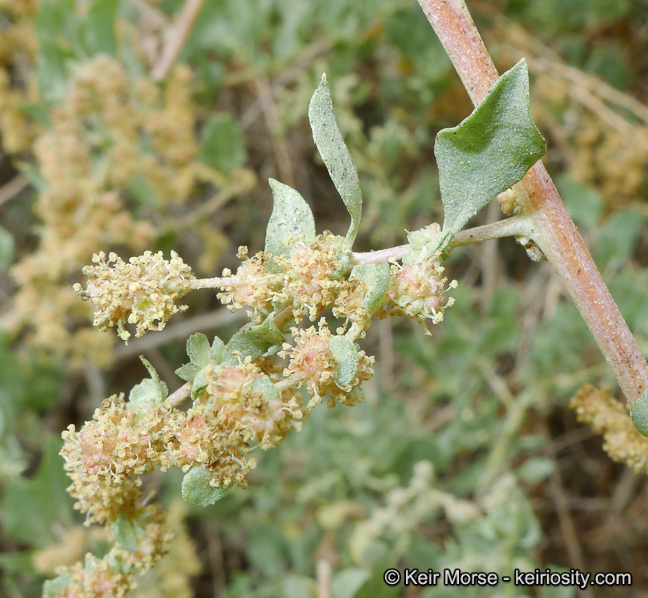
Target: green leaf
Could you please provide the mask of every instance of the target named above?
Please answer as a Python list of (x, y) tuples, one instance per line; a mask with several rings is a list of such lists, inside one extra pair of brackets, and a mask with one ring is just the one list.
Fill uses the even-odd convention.
[(136, 524), (124, 514), (120, 514), (114, 521), (112, 526), (113, 538), (120, 547), (129, 552), (135, 552), (138, 550), (137, 539), (137, 533)]
[(43, 588), (43, 598), (55, 598), (61, 590), (63, 590), (68, 587), (72, 579), (73, 575), (72, 573), (62, 573), (52, 580), (45, 581)]
[(5, 536), (34, 547), (42, 548), (56, 541), (53, 530), (62, 525), (71, 524), (73, 517), (72, 505), (66, 489), (70, 483), (63, 469), (63, 461), (59, 454), (62, 444), (59, 438), (49, 435), (45, 440), (42, 460), (36, 473), (31, 479), (20, 477), (11, 481), (4, 491), (1, 511), (3, 532)]
[(175, 370), (175, 374), (182, 379), (186, 381), (193, 381), (195, 377), (201, 369), (196, 365), (192, 363), (188, 363)]
[(630, 410), (630, 415), (634, 426), (643, 436), (648, 436), (648, 388), (643, 394), (633, 405)]
[(209, 383), (205, 376), (206, 370), (206, 366), (198, 372), (193, 379), (193, 384), (191, 393), (192, 399), (198, 398), (204, 391), (208, 387)]
[(358, 592), (366, 583), (370, 579), (371, 575), (369, 570), (358, 568), (347, 568), (334, 575), (331, 585), (331, 593), (333, 598), (354, 598)]
[(205, 366), (210, 362), (211, 352), (209, 343), (207, 337), (201, 333), (194, 333), (189, 338), (186, 345), (187, 353), (192, 363), (201, 368)]
[(207, 385), (204, 375), (198, 380), (196, 380), (198, 374), (202, 372), (207, 365), (211, 364), (216, 365), (220, 364), (223, 359), (225, 351), (225, 346), (222, 340), (217, 336), (214, 337), (211, 347), (206, 336), (201, 333), (193, 333), (187, 341), (187, 353), (191, 362), (182, 366), (175, 371), (176, 375), (186, 381), (193, 381), (192, 396), (198, 396)]
[(433, 224), (408, 234), (408, 240), (410, 249), (403, 258), (403, 263), (423, 262), (427, 262), (434, 258), (434, 254), (438, 251), (444, 249), (452, 238), (452, 233), (440, 231), (438, 225)]
[(252, 390), (261, 394), (265, 400), (265, 401), (269, 402), (279, 398), (279, 392), (271, 380), (269, 376), (264, 376), (256, 380), (252, 384)]
[(209, 485), (213, 475), (203, 466), (194, 466), (184, 477), (182, 483), (182, 496), (185, 501), (189, 503), (205, 507), (214, 504), (223, 498), (227, 493), (227, 489), (223, 488), (215, 488)]
[(225, 353), (225, 345), (223, 341), (217, 336), (215, 336), (212, 343), (210, 351), (210, 361), (216, 365), (220, 364), (224, 357)]
[(334, 358), (337, 363), (336, 374), (336, 384), (342, 388), (350, 384), (356, 377), (358, 368), (359, 358), (357, 349), (353, 342), (345, 336), (340, 335), (330, 338), (328, 345)]
[(358, 174), (348, 149), (339, 130), (334, 114), (332, 101), (327, 82), (326, 74), (323, 74), (320, 84), (314, 93), (310, 101), (308, 114), (314, 140), (321, 157), (328, 170), (334, 184), (346, 206), (351, 218), (351, 224), (347, 234), (347, 240), (350, 246), (356, 238), (360, 222), (362, 210), (362, 197)]
[(316, 233), (314, 218), (310, 207), (299, 193), (294, 189), (271, 178), (269, 184), (273, 195), (274, 207), (266, 230), (265, 251), (275, 255), (288, 255), (291, 247), (284, 242), (289, 235), (295, 238), (301, 235), (306, 242), (311, 242), (315, 239)]
[(522, 60), (503, 75), (472, 114), (456, 127), (440, 131), (435, 142), (435, 154), (438, 164), (441, 195), (445, 210), (444, 232), (455, 234), (484, 206), (494, 197), (522, 179), (531, 166), (546, 152), (546, 145), (530, 114), (528, 72), (526, 62)]
[(250, 356), (253, 360), (263, 356), (268, 356), (278, 352), (284, 342), (284, 337), (274, 323), (274, 316), (270, 315), (262, 324), (256, 326), (248, 324), (232, 337), (226, 346), (224, 360), (229, 362), (234, 360), (233, 354), (235, 351), (240, 352), (241, 359)]
[(0, 225), (0, 270), (4, 270), (8, 268), (13, 261), (14, 253), (14, 239), (12, 234)]
[(388, 289), (391, 277), (391, 271), (388, 261), (374, 264), (361, 264), (354, 267), (351, 272), (349, 278), (361, 280), (366, 284), (367, 288), (363, 303), (369, 315), (373, 315), (377, 309), (381, 306), (386, 293)]
[(213, 116), (207, 120), (202, 133), (202, 151), (199, 159), (208, 166), (227, 174), (231, 173), (234, 169), (244, 164), (247, 158), (243, 137), (236, 120), (229, 116)]
[(551, 459), (544, 457), (536, 457), (527, 460), (518, 468), (517, 473), (520, 480), (529, 483), (539, 483), (549, 478), (555, 469), (555, 464)]
[(161, 405), (168, 395), (168, 387), (160, 378), (155, 369), (143, 356), (139, 357), (151, 375), (151, 379), (145, 379), (140, 383), (134, 386), (129, 393), (129, 408), (147, 410)]
[(88, 13), (88, 16), (80, 31), (81, 35), (83, 35), (86, 47), (91, 54), (104, 53), (115, 55), (116, 51), (115, 20), (119, 3), (118, 0), (95, 0), (92, 4)]

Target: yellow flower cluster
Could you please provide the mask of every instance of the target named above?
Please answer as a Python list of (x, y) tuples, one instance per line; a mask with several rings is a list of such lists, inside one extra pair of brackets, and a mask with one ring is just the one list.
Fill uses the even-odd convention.
[(363, 397), (360, 387), (362, 383), (370, 378), (374, 372), (371, 366), (374, 362), (374, 357), (366, 355), (364, 351), (358, 351), (358, 370), (354, 379), (347, 386), (340, 386), (336, 379), (336, 370), (338, 365), (329, 346), (329, 341), (333, 336), (326, 324), (326, 320), (321, 318), (318, 331), (312, 326), (307, 329), (292, 328), (291, 333), (296, 342), (295, 346), (286, 343), (280, 355), (289, 358), (290, 362), (284, 373), (295, 381), (295, 388), (306, 387), (308, 394), (312, 397), (307, 408), (312, 409), (321, 402), (323, 397), (328, 396), (328, 406), (334, 406), (336, 401), (346, 405), (352, 406), (361, 401)]
[(176, 302), (191, 290), (191, 282), (194, 278), (192, 271), (176, 253), (172, 251), (170, 260), (164, 260), (162, 252), (154, 253), (147, 251), (142, 256), (130, 258), (127, 264), (114, 253), (109, 254), (108, 260), (103, 252), (94, 255), (93, 260), (97, 265), (84, 267), (83, 272), (88, 278), (86, 291), (79, 284), (75, 284), (74, 289), (82, 299), (92, 301), (95, 309), (94, 325), (103, 330), (117, 325), (118, 334), (125, 342), (132, 336), (126, 329), (126, 323), (137, 324), (136, 337), (142, 336), (146, 330), (162, 330), (170, 316), (178, 312), (186, 310), (188, 306), (177, 306)]
[[(394, 263), (391, 268), (392, 276), (395, 283), (388, 293), (394, 304), (389, 308), (392, 315), (403, 315), (424, 322), (429, 319), (434, 324), (440, 323), (443, 319), (445, 307), (450, 307), (455, 303), (453, 298), (446, 299), (444, 295), (445, 286), (447, 279), (442, 276), (444, 268), (431, 260), (430, 262), (398, 265)], [(456, 288), (456, 281), (452, 281), (448, 288)]]
[[(37, 166), (43, 185), (34, 208), (40, 222), (38, 248), (11, 270), (19, 289), (15, 298), (12, 324), (15, 331), (26, 329), (28, 341), (36, 348), (66, 356), (73, 367), (90, 358), (105, 366), (110, 362), (112, 339), (82, 324), (88, 319), (89, 311), (74, 300), (69, 281), (99, 247), (124, 247), (139, 253), (149, 244), (156, 234), (151, 222), (134, 219), (128, 211), (129, 186), (134, 180), (151, 189), (160, 203), (183, 202), (203, 183), (223, 184), (224, 176), (199, 161), (200, 144), (196, 134), (197, 115), (191, 100), (192, 88), (191, 73), (186, 66), (178, 66), (167, 76), (163, 90), (149, 78), (131, 79), (118, 61), (101, 54), (71, 71), (64, 102), (51, 113), (51, 125), (36, 138), (34, 148)], [(0, 69), (0, 97), (4, 75)]]
[(35, 101), (37, 94), (28, 66), (32, 64), (37, 54), (37, 43), (33, 26), (39, 3), (35, 0), (0, 0), (0, 18), (2, 22), (2, 35), (0, 35), (0, 136), (2, 140), (2, 149), (8, 154), (17, 154), (29, 149), (38, 129), (22, 108), (24, 104)]
[[(238, 250), (243, 263), (234, 276), (227, 270), (221, 279), (195, 280), (189, 267), (174, 253), (169, 261), (149, 252), (124, 262), (116, 255), (95, 254), (94, 265), (83, 268), (88, 280), (85, 291), (77, 284), (74, 290), (95, 305), (95, 325), (103, 329), (115, 325), (124, 341), (131, 335), (124, 329), (127, 323), (137, 324), (137, 335), (162, 327), (172, 314), (181, 310), (175, 303), (192, 288), (220, 288), (219, 298), (231, 308), (247, 308), (256, 325), (246, 325), (226, 347), (217, 338), (212, 346), (199, 334), (187, 343), (191, 363), (177, 371), (187, 382), (194, 403), (187, 411), (178, 409), (176, 398), (158, 396), (153, 406), (140, 397), (150, 387), (143, 385), (132, 393), (132, 402), (125, 403), (123, 397), (112, 396), (78, 432), (72, 425), (63, 435), (66, 469), (72, 481), (69, 491), (89, 521), (114, 526), (117, 538), (125, 516), (142, 530), (142, 521), (147, 515), (141, 502), (141, 476), (157, 467), (164, 471), (176, 466), (187, 473), (188, 487), (198, 484), (197, 493), (246, 485), (246, 476), (257, 464), (251, 452), (273, 448), (285, 439), (290, 430), (299, 429), (308, 412), (327, 397), (329, 407), (340, 403), (352, 406), (363, 399), (361, 384), (373, 376), (373, 360), (353, 342), (369, 328), (373, 316), (405, 315), (421, 321), (441, 322), (443, 311), (453, 301), (444, 299), (443, 269), (437, 262), (383, 265), (357, 271), (358, 278), (351, 276), (351, 254), (344, 239), (327, 232), (308, 243), (301, 238), (289, 240), (289, 254), (276, 256), (264, 251), (248, 259), (246, 247)], [(133, 587), (132, 575), (103, 561), (91, 561), (91, 568), (71, 568), (75, 581), (66, 591), (88, 593), (99, 583), (111, 588), (114, 596)], [(111, 557), (139, 571), (153, 564), (165, 545), (164, 525), (139, 533), (137, 546), (123, 547), (118, 540)], [(320, 316), (327, 309), (348, 321), (333, 334), (323, 316), (315, 327), (301, 328), (291, 324)], [(300, 390), (305, 389), (312, 400), (305, 406)], [(275, 357), (288, 361), (283, 368)], [(143, 547), (147, 540), (151, 545), (146, 552)], [(282, 342), (289, 333), (292, 342)]]
[(609, 388), (597, 389), (588, 383), (580, 387), (570, 403), (570, 407), (575, 410), (579, 421), (588, 424), (594, 432), (603, 436), (603, 448), (613, 460), (625, 463), (639, 473), (648, 473), (648, 438), (639, 433), (634, 426), (627, 408), (612, 396)]
[[(239, 248), (239, 257), (244, 260), (232, 279), (233, 286), (223, 285), (224, 292), (219, 294), (219, 299), (231, 309), (247, 308), (260, 319), (276, 308), (289, 307), (297, 323), (305, 316), (314, 322), (330, 307), (334, 316), (345, 319), (353, 324), (350, 334), (354, 338), (363, 337), (370, 325), (373, 315), (368, 313), (364, 302), (367, 289), (365, 281), (348, 277), (350, 255), (344, 239), (327, 231), (308, 244), (301, 239), (290, 240), (291, 250), (289, 256), (274, 256), (263, 251), (248, 259), (246, 247)], [(436, 260), (401, 265), (394, 262), (391, 266), (391, 280), (385, 295), (382, 309), (376, 312), (377, 316), (401, 315), (415, 319), (424, 324), (428, 320), (435, 324), (442, 321), (444, 310), (454, 304), (453, 298), (446, 298), (444, 294), (448, 289), (456, 288), (457, 284), (454, 280), (446, 288), (447, 280), (443, 275), (444, 269)], [(232, 273), (227, 269), (223, 273), (226, 282)]]

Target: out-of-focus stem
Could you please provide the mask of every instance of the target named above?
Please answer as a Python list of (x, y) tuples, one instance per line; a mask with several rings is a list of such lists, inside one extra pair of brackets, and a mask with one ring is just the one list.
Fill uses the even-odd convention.
[[(531, 238), (535, 241), (553, 266), (579, 310), (629, 402), (634, 403), (648, 387), (648, 365), (601, 277), (590, 255), (564, 206), (552, 181), (542, 163), (538, 162), (514, 188), (523, 211), (532, 221)], [(447, 52), (475, 105), (481, 101), (499, 77), (463, 0), (418, 0), (423, 10)]]
[(154, 81), (160, 81), (164, 79), (177, 59), (204, 3), (204, 0), (187, 0), (170, 34), (169, 38), (163, 48), (162, 54), (152, 70), (151, 75)]

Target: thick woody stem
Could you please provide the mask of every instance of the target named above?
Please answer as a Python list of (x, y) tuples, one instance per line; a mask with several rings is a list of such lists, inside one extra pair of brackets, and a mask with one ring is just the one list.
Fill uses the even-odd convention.
[[(648, 387), (648, 365), (601, 277), (543, 164), (539, 161), (514, 188), (523, 211), (532, 221), (532, 232), (529, 236), (537, 243), (558, 274), (589, 328), (629, 402), (634, 403)], [(423, 10), (447, 52), (475, 105), (479, 103), (497, 80), (498, 74), (475, 26), (463, 0), (418, 0)]]

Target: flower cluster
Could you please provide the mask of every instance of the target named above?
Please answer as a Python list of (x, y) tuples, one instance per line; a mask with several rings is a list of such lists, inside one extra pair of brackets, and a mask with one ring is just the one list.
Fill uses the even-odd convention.
[[(69, 281), (100, 247), (122, 248), (136, 255), (152, 242), (156, 234), (152, 221), (163, 230), (168, 214), (160, 207), (185, 202), (197, 192), (212, 186), (234, 193), (254, 186), (255, 177), (250, 171), (235, 172), (229, 179), (199, 159), (201, 148), (197, 125), (198, 117), (192, 98), (196, 83), (188, 66), (180, 65), (171, 70), (162, 86), (145, 76), (135, 77), (116, 60), (106, 55), (98, 55), (85, 62), (75, 63), (66, 82), (64, 99), (50, 112), (48, 125), (26, 135), (25, 124), (17, 120), (16, 112), (25, 119), (23, 106), (37, 100), (16, 95), (2, 66), (2, 45), (0, 41), (0, 129), (5, 147), (10, 142), (18, 148), (33, 147), (36, 167), (42, 180), (34, 208), (38, 220), (38, 249), (13, 267), (11, 273), (18, 287), (12, 321), (15, 332), (25, 330), (29, 344), (43, 352), (67, 356), (67, 363), (74, 367), (91, 360), (105, 367), (111, 361), (113, 338), (88, 326), (89, 311), (71, 292)], [(147, 205), (147, 220), (133, 217), (132, 203), (138, 201), (143, 188), (151, 199)], [(12, 7), (31, 2), (9, 2)], [(211, 240), (215, 238), (213, 227), (209, 227)], [(197, 226), (200, 235), (208, 228)]]
[(452, 306), (455, 300), (445, 297), (446, 290), (457, 287), (456, 281), (448, 282), (437, 256), (430, 260), (403, 264), (391, 263), (391, 279), (385, 290), (380, 308), (369, 314), (366, 304), (367, 285), (364, 281), (350, 276), (350, 252), (343, 238), (326, 232), (308, 243), (301, 239), (289, 239), (290, 253), (285, 256), (275, 256), (262, 251), (249, 259), (246, 247), (239, 248), (239, 256), (244, 260), (233, 277), (229, 269), (223, 272), (222, 292), (218, 297), (231, 309), (249, 308), (251, 314), (264, 317), (274, 309), (288, 307), (298, 323), (304, 316), (315, 322), (327, 308), (331, 308), (333, 315), (353, 324), (351, 337), (363, 337), (374, 316), (400, 315), (412, 318), (422, 323), (430, 321), (434, 324), (442, 321), (445, 308)]
[(348, 405), (354, 405), (362, 399), (360, 385), (373, 375), (372, 365), (375, 358), (366, 355), (365, 351), (359, 351), (357, 356), (358, 362), (356, 375), (347, 385), (341, 385), (336, 374), (338, 364), (331, 350), (329, 343), (333, 336), (326, 324), (326, 320), (322, 318), (319, 323), (318, 330), (313, 326), (307, 329), (292, 328), (291, 332), (296, 343), (294, 346), (286, 343), (280, 355), (289, 358), (289, 364), (284, 373), (295, 382), (295, 388), (305, 387), (312, 398), (308, 405), (309, 410), (320, 403), (325, 396), (329, 396), (329, 406), (334, 406), (336, 401)]
[[(390, 308), (390, 312), (395, 315), (404, 315), (422, 321), (429, 319), (435, 324), (443, 321), (443, 314), (446, 307), (450, 307), (455, 303), (453, 298), (446, 299), (444, 294), (446, 279), (442, 277), (444, 268), (433, 261), (421, 263), (417, 262), (402, 265), (396, 264), (391, 266), (392, 276), (395, 284), (388, 294), (395, 304)], [(448, 288), (456, 288), (457, 282), (452, 280)]]
[[(286, 254), (276, 255), (266, 251), (249, 258), (245, 247), (238, 251), (243, 263), (235, 274), (225, 270), (223, 278), (199, 280), (175, 253), (169, 261), (149, 252), (126, 263), (115, 255), (97, 254), (83, 273), (89, 278), (85, 291), (77, 284), (76, 293), (95, 304), (95, 325), (103, 329), (114, 326), (125, 341), (130, 337), (126, 324), (136, 324), (138, 336), (151, 329), (160, 330), (172, 314), (183, 309), (175, 302), (193, 288), (220, 288), (219, 298), (232, 309), (247, 309), (252, 320), (226, 344), (216, 337), (212, 345), (203, 334), (191, 336), (186, 347), (191, 361), (176, 372), (187, 381), (186, 393), (167, 397), (167, 388), (148, 364), (152, 378), (133, 388), (128, 401), (113, 395), (78, 432), (72, 425), (64, 435), (63, 455), (72, 484), (68, 490), (88, 521), (112, 527), (114, 543), (109, 561), (87, 557), (86, 566), (68, 569), (73, 580), (65, 585), (66, 596), (88, 596), (101, 585), (115, 595), (134, 587), (133, 575), (153, 565), (167, 548), (165, 529), (154, 508), (143, 501), (142, 476), (156, 468), (165, 471), (174, 467), (184, 470), (183, 497), (197, 504), (211, 504), (233, 486), (246, 486), (248, 472), (256, 466), (253, 451), (271, 449), (283, 441), (292, 429), (299, 430), (309, 411), (325, 399), (331, 407), (339, 403), (351, 406), (362, 400), (362, 384), (373, 376), (373, 359), (354, 342), (364, 336), (374, 317), (402, 315), (421, 321), (441, 322), (444, 309), (453, 303), (445, 297), (446, 283), (437, 255), (431, 260), (352, 267), (352, 255), (345, 240), (326, 232), (309, 242), (302, 237), (286, 239)], [(328, 310), (346, 322), (333, 330), (323, 313)], [(194, 402), (186, 411), (177, 407), (189, 394)], [(307, 404), (301, 395), (304, 390), (311, 397)]]
[(648, 473), (648, 438), (639, 433), (635, 427), (626, 406), (613, 397), (609, 388), (598, 389), (589, 384), (580, 387), (570, 403), (570, 407), (575, 410), (579, 421), (588, 424), (594, 432), (603, 436), (603, 448), (614, 461), (624, 462), (638, 473)]
[(74, 289), (82, 299), (91, 300), (95, 308), (94, 325), (103, 330), (113, 326), (117, 326), (119, 336), (127, 342), (131, 335), (125, 328), (126, 323), (137, 324), (136, 337), (142, 336), (146, 330), (162, 330), (172, 314), (186, 310), (187, 306), (177, 306), (176, 302), (191, 290), (191, 282), (194, 278), (192, 271), (176, 253), (172, 251), (170, 260), (165, 260), (161, 251), (155, 254), (147, 250), (142, 256), (130, 258), (127, 264), (114, 253), (110, 253), (107, 260), (103, 252), (93, 255), (93, 262), (98, 265), (84, 267), (83, 272), (88, 278), (87, 287), (84, 291), (80, 284), (75, 284)]

